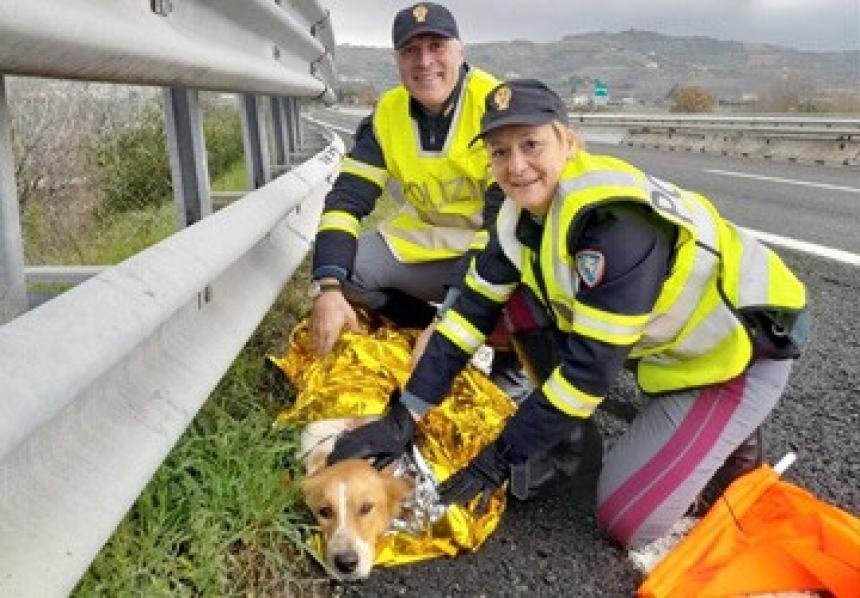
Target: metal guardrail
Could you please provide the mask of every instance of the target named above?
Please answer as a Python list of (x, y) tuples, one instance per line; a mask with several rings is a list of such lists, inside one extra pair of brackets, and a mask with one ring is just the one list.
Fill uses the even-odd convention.
[(322, 204), (344, 148), (337, 137), (329, 146), (308, 162), (209, 217), (0, 327), (0, 596), (66, 595), (72, 588), (231, 363), (309, 249)]
[[(332, 134), (327, 147), (300, 165), (295, 160), (304, 153), (298, 98), (333, 99), (333, 38), (327, 12), (314, 0), (3, 0), (0, 4), (0, 394), (0, 596), (67, 596), (231, 363), (309, 249), (322, 206), (344, 150), (343, 142)], [(164, 85), (163, 101), (175, 198), (182, 231), (113, 267), (56, 268), (41, 266), (24, 269), (4, 79), (8, 73), (123, 83)], [(213, 214), (197, 89), (239, 92), (250, 193)], [(26, 276), (31, 280), (80, 282), (69, 291), (26, 312)]]
[(575, 113), (570, 113), (571, 122), (585, 126), (620, 127), (639, 131), (646, 130), (655, 131), (676, 130), (717, 131), (732, 131), (773, 135), (810, 136), (821, 136), (841, 138), (860, 136), (860, 118), (824, 117), (758, 116), (679, 115), (592, 114)]
[[(201, 89), (292, 96), (320, 97), (330, 102), (334, 100), (333, 40), (328, 29), (318, 26), (327, 21), (327, 12), (314, 0), (279, 5), (271, 0), (153, 0), (142, 2), (138, 0), (4, 0), (0, 5), (0, 73), (171, 86), (180, 85)], [(325, 45), (309, 32), (315, 25), (325, 36)], [(312, 64), (319, 76), (312, 75)]]
[[(649, 131), (659, 132), (680, 130), (693, 131), (729, 131), (759, 133), (765, 135), (822, 136), (833, 138), (844, 137), (860, 137), (860, 118), (824, 116), (820, 117), (796, 117), (783, 115), (753, 116), (737, 116), (690, 114), (638, 114), (569, 112), (570, 124), (591, 127), (623, 128), (638, 132)], [(325, 123), (327, 127), (342, 133), (352, 135), (353, 131)]]

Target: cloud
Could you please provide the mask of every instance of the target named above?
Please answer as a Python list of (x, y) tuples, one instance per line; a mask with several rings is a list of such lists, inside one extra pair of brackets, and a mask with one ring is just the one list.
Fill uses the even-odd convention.
[[(697, 0), (650, 0), (646, 4), (627, 0), (602, 0), (598, 2), (565, 2), (561, 0), (441, 0), (457, 17), (463, 39), (468, 43), (517, 39), (552, 41), (567, 35), (595, 31), (649, 30), (671, 35), (701, 35), (726, 40), (767, 43), (808, 50), (860, 50), (860, 2), (856, 0)], [(336, 39), (341, 43), (390, 46), (390, 28), (394, 13), (410, 3), (390, 0), (322, 0), (322, 4), (331, 10)]]

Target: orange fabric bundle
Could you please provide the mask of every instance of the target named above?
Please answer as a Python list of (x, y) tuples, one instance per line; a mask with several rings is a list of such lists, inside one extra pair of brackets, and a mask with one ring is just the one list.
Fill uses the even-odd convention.
[(652, 572), (638, 589), (639, 597), (719, 597), (743, 594), (808, 590), (828, 590), (834, 597), (857, 598), (860, 594), (860, 519), (846, 512), (819, 500), (807, 491), (784, 481), (766, 464), (735, 481), (709, 512), (690, 533)]

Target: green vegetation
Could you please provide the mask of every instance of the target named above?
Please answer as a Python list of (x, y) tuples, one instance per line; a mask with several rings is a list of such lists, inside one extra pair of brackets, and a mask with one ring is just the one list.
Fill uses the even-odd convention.
[[(303, 541), (310, 519), (300, 504), (296, 479), (301, 470), (297, 460), (298, 430), (273, 428), (274, 418), (293, 398), (280, 375), (267, 370), (265, 354), (281, 352), (290, 331), (310, 307), (306, 295), (310, 262), (306, 260), (123, 520), (76, 587), (73, 596), (207, 596), (330, 595), (331, 582), (309, 557)], [(167, 167), (159, 115), (149, 112), (141, 123), (104, 140), (98, 151), (101, 182), (109, 182), (92, 210), (98, 215), (62, 227), (42, 203), (32, 202), (24, 216), (25, 235), (31, 252), (42, 259), (34, 263), (110, 264), (123, 260), (174, 232), (175, 220)], [(209, 152), (211, 173), (218, 173), (210, 185), (214, 191), (244, 189), (245, 172), (238, 121), (234, 122), (238, 146), (207, 131), (207, 145), (223, 148)], [(395, 208), (391, 199), (383, 199), (364, 227), (372, 228)], [(147, 178), (128, 171), (133, 168), (147, 171)]]
[[(106, 131), (89, 151), (88, 160), (98, 174), (100, 194), (99, 211), (107, 214), (134, 210), (149, 206), (159, 206), (171, 200), (171, 179), (164, 124), (162, 113), (157, 105), (152, 105), (144, 113), (140, 121), (133, 126), (125, 129)], [(204, 113), (203, 124), (210, 178), (216, 179), (242, 161), (243, 150), (238, 113), (232, 108), (221, 106), (210, 106)]]
[(152, 105), (144, 113), (140, 121), (129, 128), (105, 131), (89, 151), (89, 163), (97, 174), (100, 193), (99, 211), (103, 213), (125, 212), (151, 206), (157, 207), (169, 201), (171, 196), (171, 181), (163, 118), (161, 112), (156, 105)]
[(246, 167), (244, 159), (239, 159), (229, 167), (225, 169), (220, 176), (211, 181), (211, 191), (238, 191), (247, 189), (247, 182)]
[[(25, 254), (28, 263), (37, 264), (93, 265), (118, 263), (165, 238), (176, 231), (175, 205), (171, 201), (119, 213), (103, 213), (97, 218), (82, 218), (75, 224), (62, 226), (58, 224), (61, 220), (42, 203), (30, 202), (22, 216), (22, 225), (25, 242)], [(211, 183), (213, 190), (241, 189), (245, 171), (244, 163), (242, 158)]]
[(168, 236), (176, 230), (174, 207), (171, 202), (116, 214), (105, 214), (100, 218), (95, 218), (90, 214), (72, 220), (42, 203), (32, 202), (26, 208), (22, 218), (26, 262), (32, 264), (95, 265), (117, 263)]
[[(77, 596), (208, 596), (329, 595), (331, 587), (321, 570), (314, 571), (302, 540), (309, 521), (298, 499), (296, 478), (301, 466), (296, 462), (298, 430), (276, 430), (271, 426), (276, 414), (288, 404), (291, 394), (280, 379), (265, 367), (265, 354), (283, 349), (289, 332), (310, 307), (305, 294), (309, 277), (309, 260), (305, 261), (220, 383), (91, 566), (73, 595)], [(392, 200), (383, 199), (364, 229), (368, 229), (395, 209)]]
[[(93, 173), (91, 185), (79, 191), (79, 197), (65, 203), (41, 201), (28, 202), (21, 217), (27, 264), (97, 265), (118, 263), (172, 234), (176, 228), (163, 120), (159, 110), (153, 104), (136, 125), (103, 133), (85, 153)], [(212, 190), (244, 189), (245, 172), (239, 114), (231, 107), (214, 105), (205, 108), (204, 127)]]
[(272, 428), (273, 416), (287, 404), (290, 394), (265, 367), (265, 353), (283, 348), (287, 332), (308, 307), (304, 294), (308, 273), (307, 264), (285, 291), (113, 535), (78, 586), (74, 596), (192, 596), (319, 595), (327, 593), (328, 581), (310, 571), (303, 544), (304, 517), (297, 501), (296, 473), (297, 431)]

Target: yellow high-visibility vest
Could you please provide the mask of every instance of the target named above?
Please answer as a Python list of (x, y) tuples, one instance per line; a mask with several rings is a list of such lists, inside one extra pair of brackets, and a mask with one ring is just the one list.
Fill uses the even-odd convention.
[(454, 106), (455, 111), (447, 138), (440, 152), (422, 151), (418, 129), (409, 112), (410, 97), (405, 87), (401, 85), (385, 93), (380, 99), (373, 117), (374, 132), (383, 152), (388, 175), (384, 183), (385, 190), (401, 205), (400, 210), (380, 225), (379, 229), (397, 260), (406, 263), (422, 262), (458, 257), (472, 247), (479, 248), (486, 244), (487, 234), (482, 229), (483, 196), (490, 180), (488, 155), (483, 143), (467, 146), (480, 129), (480, 121), (485, 109), (485, 96), (499, 83), (493, 76), (472, 67), (467, 73)]
[[(507, 198), (498, 214), (498, 235), (504, 253), (521, 271), (522, 282), (547, 301), (560, 330), (617, 345), (632, 345), (631, 358), (638, 359), (637, 379), (642, 389), (650, 394), (723, 382), (741, 374), (752, 359), (752, 342), (737, 310), (754, 307), (791, 312), (801, 311), (806, 305), (805, 287), (772, 250), (721, 217), (706, 197), (649, 176), (621, 160), (606, 156), (592, 156), (581, 149), (562, 171), (560, 183), (545, 221), (539, 253), (536, 260), (533, 251), (518, 241), (514, 233), (522, 209)], [(610, 312), (577, 302), (579, 282), (574, 257), (568, 252), (567, 235), (586, 211), (603, 203), (622, 200), (650, 205), (654, 212), (678, 228), (674, 265), (650, 313), (628, 315)], [(545, 287), (540, 288), (532, 266), (537, 262)]]

